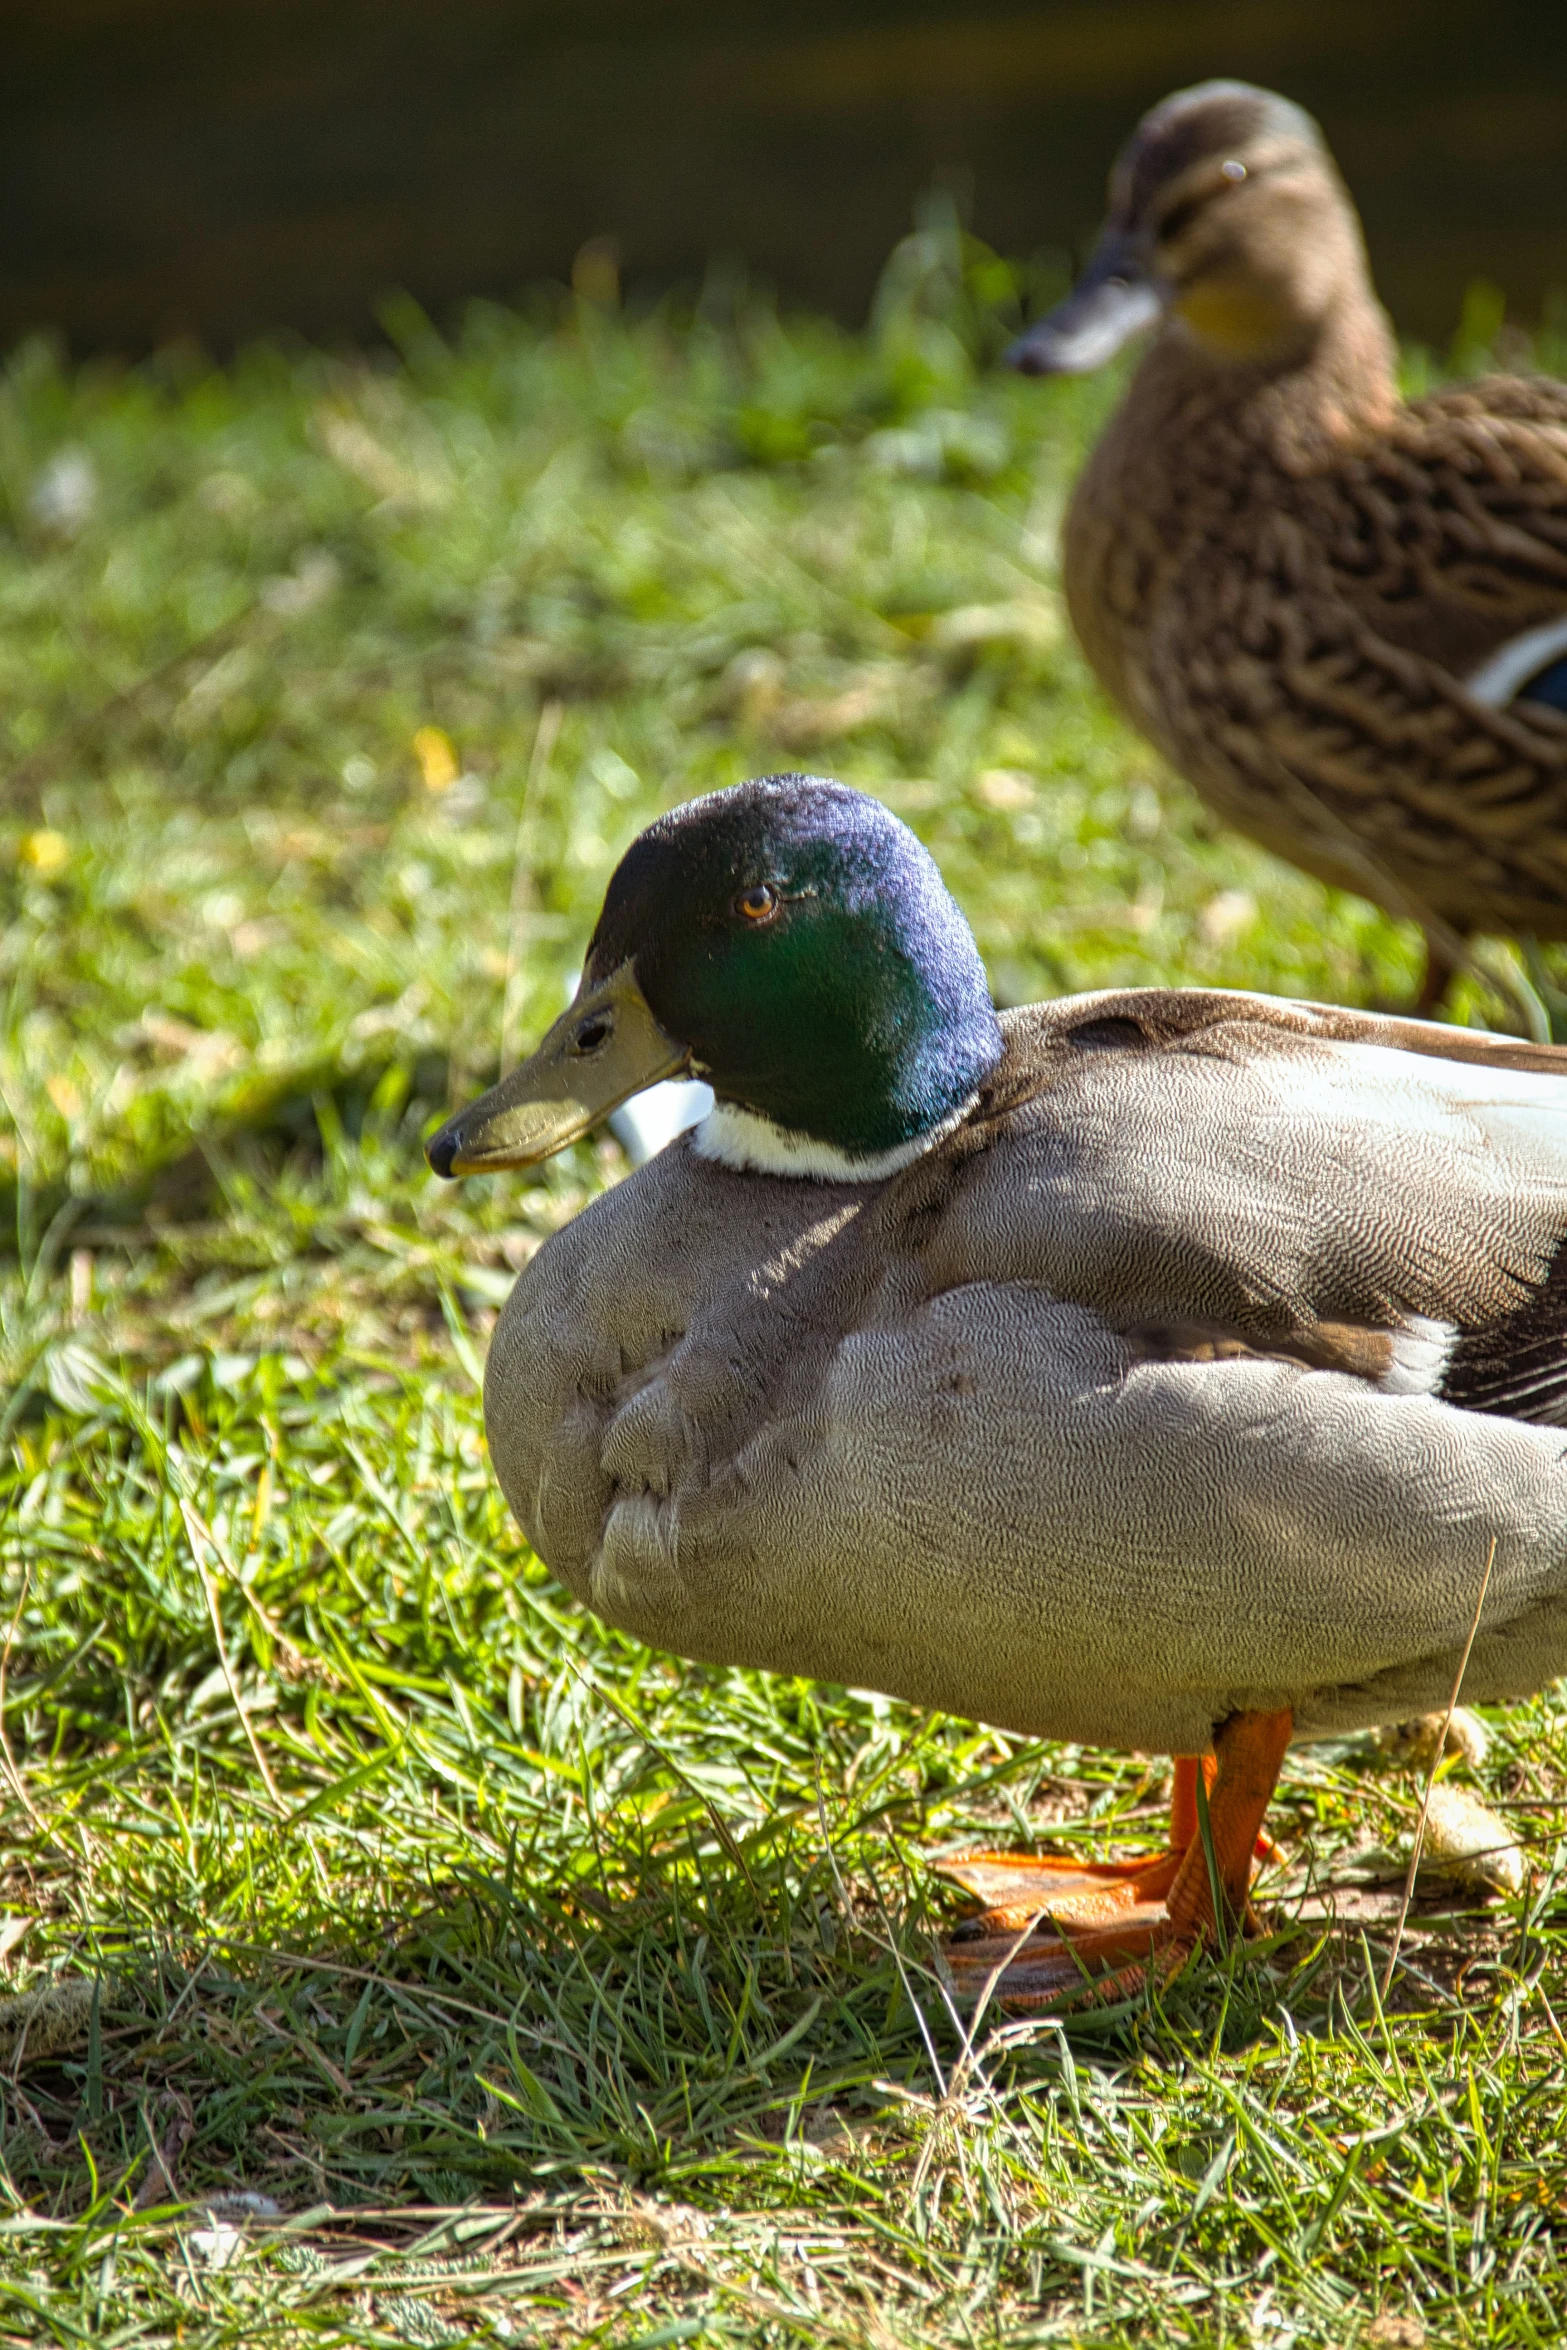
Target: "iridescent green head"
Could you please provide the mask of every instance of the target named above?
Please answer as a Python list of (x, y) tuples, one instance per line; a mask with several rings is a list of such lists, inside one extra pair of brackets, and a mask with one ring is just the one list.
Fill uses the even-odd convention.
[(1001, 1056), (1002, 1043), (978, 950), (929, 853), (881, 803), (832, 781), (782, 774), (706, 797), (663, 817), (633, 842), (611, 880), (575, 1002), (528, 1061), (442, 1130), (429, 1147), (432, 1166), (445, 1175), (534, 1162), (571, 1140), (633, 1092), (661, 1077), (691, 1071), (712, 1084), (718, 1106), (698, 1146), (719, 1157), (806, 1174), (877, 1175), (910, 1156), (957, 1115)]

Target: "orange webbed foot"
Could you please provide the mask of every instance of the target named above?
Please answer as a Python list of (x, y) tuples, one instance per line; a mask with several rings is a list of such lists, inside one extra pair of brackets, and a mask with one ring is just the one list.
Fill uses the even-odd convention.
[[(1151, 1981), (1165, 1982), (1215, 1935), (1221, 1916), (1226, 1930), (1245, 1924), (1253, 1859), (1274, 1849), (1260, 1832), (1293, 1724), (1287, 1709), (1275, 1714), (1239, 1713), (1221, 1727), (1212, 1758), (1178, 1758), (1172, 1796), (1171, 1847), (1139, 1861), (1085, 1862), (1058, 1855), (1031, 1858), (980, 1852), (937, 1863), (940, 1872), (984, 1905), (949, 1936), (942, 1953), (958, 1998), (977, 2003), (988, 1985), (1009, 2012), (1125, 1999)], [(1199, 1773), (1206, 1793), (1209, 1835), (1205, 1846), (1200, 1826)]]

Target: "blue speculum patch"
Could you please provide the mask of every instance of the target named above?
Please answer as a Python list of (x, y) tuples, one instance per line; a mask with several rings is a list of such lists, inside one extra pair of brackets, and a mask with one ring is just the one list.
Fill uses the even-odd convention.
[(1536, 701), (1567, 713), (1567, 656), (1563, 656), (1550, 663), (1522, 686), (1514, 698), (1520, 701)]

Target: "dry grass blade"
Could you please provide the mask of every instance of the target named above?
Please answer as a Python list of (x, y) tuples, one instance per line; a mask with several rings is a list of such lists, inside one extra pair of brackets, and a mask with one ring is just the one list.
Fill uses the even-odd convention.
[(31, 1570), (24, 1567), (20, 1590), (0, 1655), (0, 1756), (3, 1760), (8, 1783), (36, 1833), (44, 1833), (44, 1824), (32, 1802), (16, 1763), (5, 1721), (6, 1680), (17, 1631), (26, 1603), (31, 1581)]
[(269, 1763), (252, 1724), (234, 1671), (224, 1635), (220, 1607), (213, 1578), (201, 1554), (203, 1543), (211, 1543), (216, 1555), (216, 1545), (210, 1533), (203, 1528), (187, 1500), (181, 1494), (177, 1501), (187, 1532), (190, 1557), (201, 1582), (207, 1612), (211, 1624), (217, 1657), (236, 1715), (273, 1808), (280, 1816), (288, 1810), (274, 1780)]
[(1447, 1739), (1460, 1696), (1470, 1656), (1479, 1625), (1495, 1559), (1497, 1543), (1493, 1535), (1480, 1584), (1474, 1613), (1424, 1783), (1421, 1803), (1412, 1838), (1401, 1903), (1379, 1989), (1380, 1999), (1386, 2001), (1400, 1952), (1419, 1865), (1434, 1785), (1446, 1751)]
[(518, 816), (508, 914), (507, 943), (503, 978), (499, 1055), (501, 1071), (509, 1069), (519, 1057), (518, 1027), (523, 1001), (521, 984), (527, 936), (529, 906), (533, 895), (532, 837), (537, 801), (549, 769), (564, 717), (564, 704), (557, 698), (545, 702), (540, 709), (528, 761)]

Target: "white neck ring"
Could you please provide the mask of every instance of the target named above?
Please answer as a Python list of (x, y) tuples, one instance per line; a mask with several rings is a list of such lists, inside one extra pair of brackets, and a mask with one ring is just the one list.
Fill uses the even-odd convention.
[(814, 1136), (780, 1126), (763, 1115), (730, 1102), (719, 1101), (691, 1133), (691, 1145), (700, 1156), (738, 1171), (840, 1183), (878, 1183), (912, 1164), (957, 1128), (972, 1110), (978, 1098), (977, 1089), (936, 1126), (902, 1144), (880, 1153), (852, 1154)]

